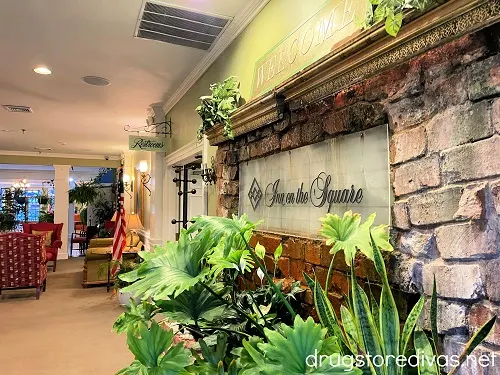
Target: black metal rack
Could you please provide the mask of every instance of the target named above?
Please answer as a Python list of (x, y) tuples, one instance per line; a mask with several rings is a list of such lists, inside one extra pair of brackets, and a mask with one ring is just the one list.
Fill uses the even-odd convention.
[(178, 176), (172, 180), (178, 188), (179, 203), (178, 214), (178, 218), (171, 219), (171, 223), (178, 226), (177, 237), (180, 232), (181, 226), (186, 229), (188, 223), (193, 222), (188, 219), (188, 194), (196, 194), (196, 189), (189, 189), (189, 185), (190, 183), (194, 184), (198, 183), (196, 179), (189, 179), (189, 170), (195, 170), (199, 168), (199, 165), (195, 164), (194, 165), (180, 166), (174, 166), (175, 172)]

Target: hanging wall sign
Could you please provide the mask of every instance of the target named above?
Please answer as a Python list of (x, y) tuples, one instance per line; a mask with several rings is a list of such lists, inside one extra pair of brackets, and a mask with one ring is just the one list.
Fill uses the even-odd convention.
[(240, 164), (240, 213), (246, 213), (253, 222), (264, 218), (264, 223), (258, 228), (288, 233), (317, 234), (320, 227), (319, 218), (329, 212), (341, 215), (347, 210), (359, 213), (365, 218), (374, 211), (377, 215), (376, 223), (390, 224), (390, 204), (391, 196), (389, 172), (388, 135), (387, 125), (375, 128), (273, 155)]
[(163, 152), (167, 152), (166, 138), (162, 137), (150, 137), (138, 135), (129, 135), (129, 150), (142, 151)]
[(272, 49), (256, 63), (254, 72), (252, 97), (256, 97), (272, 89), (285, 80), (327, 54), (333, 49), (336, 44), (352, 35), (359, 29), (354, 20), (359, 19), (364, 19), (370, 2), (365, 0), (330, 0), (314, 15), (300, 26)]

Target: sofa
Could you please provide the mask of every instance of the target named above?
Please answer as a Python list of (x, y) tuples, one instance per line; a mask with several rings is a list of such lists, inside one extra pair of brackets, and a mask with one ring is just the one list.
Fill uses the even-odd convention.
[[(85, 288), (90, 286), (105, 285), (107, 284), (107, 278), (110, 255), (112, 252), (113, 238), (96, 238), (91, 240), (85, 256), (84, 263), (82, 286)], [(135, 236), (131, 236), (127, 233), (127, 241), (123, 256), (123, 260), (133, 260), (136, 256), (136, 252), (143, 250), (143, 243), (139, 238), (139, 242), (135, 242)]]
[(29, 234), (41, 234), (44, 232), (50, 232), (50, 239), (51, 240), (47, 239), (46, 248), (46, 253), (47, 255), (46, 262), (52, 262), (52, 271), (55, 272), (56, 271), (58, 250), (62, 247), (61, 235), (63, 226), (63, 223), (57, 224), (44, 222), (42, 223), (23, 223), (23, 232)]
[(2, 290), (11, 289), (36, 288), (36, 299), (40, 299), (41, 291), (45, 291), (46, 287), (47, 267), (46, 260), (45, 235), (35, 235), (23, 233), (12, 232), (8, 233), (0, 234), (0, 295)]

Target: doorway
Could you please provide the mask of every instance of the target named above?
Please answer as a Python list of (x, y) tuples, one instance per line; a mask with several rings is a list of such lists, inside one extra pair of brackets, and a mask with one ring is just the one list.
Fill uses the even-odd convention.
[(176, 226), (175, 238), (178, 239), (180, 231), (183, 228), (187, 229), (192, 223), (191, 218), (205, 214), (204, 210), (202, 190), (201, 171), (201, 162), (195, 162), (180, 166), (175, 166), (173, 167), (177, 176), (171, 181), (176, 185), (178, 198), (177, 207), (177, 216), (171, 220), (171, 224)]
[(207, 214), (207, 189), (201, 178), (201, 172), (202, 156), (205, 155), (205, 142), (199, 142), (193, 141), (185, 146), (166, 157), (165, 162), (166, 170), (164, 182), (163, 210), (165, 219), (163, 223), (163, 241), (176, 241), (182, 228), (188, 228), (193, 224), (189, 221), (194, 217)]

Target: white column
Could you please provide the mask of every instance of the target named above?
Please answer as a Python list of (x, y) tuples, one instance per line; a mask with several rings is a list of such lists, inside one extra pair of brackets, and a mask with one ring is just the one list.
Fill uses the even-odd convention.
[(150, 184), (152, 192), (150, 200), (150, 241), (151, 245), (161, 245), (163, 241), (163, 220), (164, 216), (163, 211), (163, 193), (164, 171), (164, 153), (153, 152), (151, 156), (151, 174), (152, 178)]
[(68, 253), (69, 213), (69, 200), (68, 196), (69, 186), (69, 171), (71, 166), (67, 165), (54, 165), (55, 173), (54, 188), (55, 186), (55, 202), (54, 223), (63, 223), (62, 234), (61, 233), (62, 246), (58, 253), (58, 259), (68, 259)]

